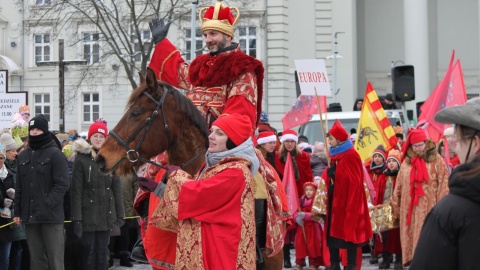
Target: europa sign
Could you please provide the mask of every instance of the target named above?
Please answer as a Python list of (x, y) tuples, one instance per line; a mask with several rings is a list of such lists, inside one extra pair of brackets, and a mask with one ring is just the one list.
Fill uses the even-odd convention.
[(326, 68), (325, 63), (323, 59), (310, 59), (306, 60), (295, 60), (295, 64), (299, 82), (300, 87), (302, 95), (315, 95), (315, 88), (318, 96), (331, 96), (331, 91)]
[(25, 92), (8, 92), (8, 70), (0, 70), (0, 130), (4, 128), (11, 128), (12, 119), (15, 113), (18, 113), (20, 105), (21, 106), (28, 103), (26, 101), (27, 93)]

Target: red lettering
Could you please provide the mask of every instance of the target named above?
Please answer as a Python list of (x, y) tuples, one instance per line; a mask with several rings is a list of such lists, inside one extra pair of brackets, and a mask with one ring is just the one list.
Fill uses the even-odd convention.
[(312, 77), (310, 72), (307, 73), (308, 77), (308, 81), (311, 82), (312, 82)]

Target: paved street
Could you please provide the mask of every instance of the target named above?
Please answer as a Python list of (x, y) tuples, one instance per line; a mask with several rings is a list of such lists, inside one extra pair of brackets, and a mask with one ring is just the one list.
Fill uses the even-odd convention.
[[(109, 269), (116, 270), (125, 270), (129, 269), (142, 270), (149, 270), (153, 269), (148, 265), (144, 264), (135, 264), (133, 268), (123, 267), (119, 266), (119, 260), (117, 259), (116, 258), (114, 267), (113, 267)], [(364, 254), (364, 256), (361, 270), (378, 270), (378, 265), (372, 265), (368, 262), (369, 258), (369, 256)], [(294, 250), (291, 250), (291, 257), (292, 265), (294, 265), (295, 257), (295, 255)], [(391, 269), (393, 269), (393, 263), (390, 268)], [(325, 268), (321, 267), (320, 269), (322, 270)], [(409, 268), (403, 268), (406, 270)]]

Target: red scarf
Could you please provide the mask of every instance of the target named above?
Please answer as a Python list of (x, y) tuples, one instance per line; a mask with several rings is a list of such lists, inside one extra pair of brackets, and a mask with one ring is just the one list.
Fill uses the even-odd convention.
[(422, 182), (428, 182), (428, 172), (424, 158), (419, 157), (415, 157), (411, 159), (412, 169), (410, 175), (410, 192), (411, 200), (407, 217), (406, 225), (411, 225), (411, 218), (414, 205), (417, 206), (420, 197), (425, 195), (424, 191), (422, 187)]

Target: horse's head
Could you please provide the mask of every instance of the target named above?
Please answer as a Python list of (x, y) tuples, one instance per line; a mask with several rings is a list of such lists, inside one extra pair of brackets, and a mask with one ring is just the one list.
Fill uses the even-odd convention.
[[(169, 154), (171, 164), (180, 165), (172, 162), (172, 156), (182, 162), (190, 157), (183, 148), (190, 147), (190, 155), (195, 155), (195, 150), (207, 147), (207, 126), (203, 117), (195, 106), (177, 90), (168, 85), (159, 83), (156, 79), (154, 72), (148, 69), (145, 77), (140, 74), (141, 82), (139, 87), (133, 91), (129, 99), (126, 112), (116, 126), (111, 130), (110, 134), (96, 157), (96, 161), (102, 171), (117, 174), (127, 174), (134, 168), (146, 162), (152, 157), (166, 151), (172, 150)], [(178, 157), (182, 152), (185, 156)]]

